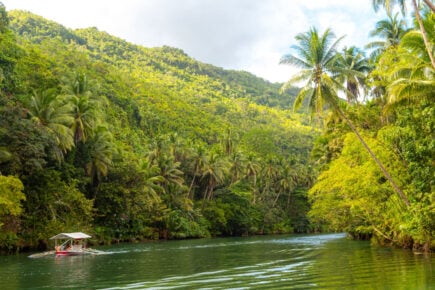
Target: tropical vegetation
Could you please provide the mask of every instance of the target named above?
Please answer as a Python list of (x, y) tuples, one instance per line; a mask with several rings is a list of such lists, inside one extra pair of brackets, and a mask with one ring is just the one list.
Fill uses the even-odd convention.
[(311, 231), (306, 215), (309, 207), (306, 193), (313, 180), (309, 155), (317, 129), (313, 128), (304, 114), (293, 113), (288, 109), (296, 89), (287, 94), (279, 94), (280, 84), (271, 83), (242, 71), (230, 71), (196, 61), (179, 49), (167, 47), (149, 49), (135, 45), (93, 28), (72, 30), (28, 12), (20, 11), (7, 12), (1, 5), (3, 27), (0, 42), (1, 49), (0, 120), (0, 203), (5, 206), (0, 212), (0, 249), (12, 251), (47, 247), (49, 237), (59, 232), (82, 231), (92, 234), (95, 243), (278, 233), (302, 232)]
[[(417, 23), (414, 28), (405, 28), (403, 21), (389, 15), (388, 19), (379, 21), (371, 34), (381, 36), (385, 39), (371, 43), (366, 47), (374, 49), (370, 59), (365, 59), (362, 52), (346, 49), (342, 52), (336, 50), (340, 39), (336, 40), (332, 32), (328, 30), (321, 34), (314, 28), (297, 36), (298, 45), (293, 46), (295, 53), (283, 57), (282, 63), (299, 66), (302, 70), (283, 87), (301, 81), (305, 83), (298, 94), (294, 103), (295, 110), (307, 99), (311, 114), (319, 116), (324, 108), (329, 110), (329, 115), (325, 117), (325, 125), (323, 133), (316, 141), (312, 152), (321, 172), (308, 194), (312, 206), (308, 214), (313, 225), (330, 230), (345, 231), (357, 238), (370, 238), (382, 244), (397, 245), (427, 251), (435, 247), (434, 166), (434, 88), (435, 84), (432, 47), (435, 43), (435, 13), (427, 9), (421, 14), (420, 8), (415, 7)], [(375, 8), (382, 4), (388, 8), (393, 1), (373, 1)], [(348, 103), (339, 97), (341, 94), (347, 97)], [(363, 104), (357, 103), (358, 98), (362, 100)]]
[(390, 7), (398, 3), (402, 9), (406, 1), (372, 1), (375, 8), (386, 7), (389, 17), (376, 23), (371, 34), (380, 38), (363, 48), (341, 46), (341, 37), (337, 38), (330, 29), (320, 32), (314, 27), (297, 35), (290, 54), (283, 56), (281, 63), (298, 67), (300, 71), (285, 84), (271, 83), (246, 72), (227, 70), (194, 60), (179, 49), (170, 47), (148, 48), (132, 44), (94, 28), (72, 30), (26, 11), (8, 11), (0, 2), (0, 250), (6, 252), (48, 247), (48, 237), (60, 232), (83, 231), (91, 234), (95, 243), (131, 242), (148, 240), (330, 231), (345, 231), (355, 238), (371, 239), (376, 242), (427, 251), (435, 248), (434, 166), (435, 146), (435, 72), (433, 62), (435, 39), (435, 16), (430, 0), (414, 7), (415, 25), (408, 27), (398, 14), (392, 15)]

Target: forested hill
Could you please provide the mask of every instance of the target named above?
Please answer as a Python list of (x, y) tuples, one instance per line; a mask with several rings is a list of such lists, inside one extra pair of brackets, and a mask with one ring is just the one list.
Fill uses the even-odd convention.
[[(189, 75), (204, 75), (221, 82), (229, 89), (233, 90), (231, 97), (244, 97), (255, 103), (274, 107), (278, 106), (284, 109), (288, 108), (294, 99), (297, 89), (290, 90), (291, 94), (279, 94), (278, 91), (282, 84), (277, 83), (271, 83), (248, 72), (243, 71), (225, 70), (210, 64), (202, 63), (191, 58), (180, 49), (165, 46), (156, 48), (148, 48), (132, 44), (101, 31), (94, 27), (85, 29), (71, 30), (61, 25), (28, 12), (20, 11), (14, 11), (10, 13), (11, 19), (11, 27), (16, 33), (34, 43), (40, 43), (49, 38), (56, 38), (66, 43), (72, 42), (84, 46), (95, 60), (100, 60), (118, 66), (127, 66), (138, 65), (152, 67), (154, 71), (165, 73), (171, 72), (182, 77)], [(179, 75), (181, 69), (185, 74)]]
[(0, 248), (5, 249), (32, 247), (46, 243), (48, 237), (60, 232), (83, 231), (91, 233), (97, 242), (167, 238), (203, 237), (213, 235), (236, 235), (306, 231), (309, 226), (305, 216), (308, 209), (306, 192), (313, 178), (309, 163), (309, 155), (315, 130), (306, 124), (306, 116), (293, 113), (289, 108), (293, 100), (292, 95), (279, 93), (280, 84), (273, 84), (246, 72), (232, 71), (196, 61), (179, 49), (169, 47), (147, 48), (130, 43), (94, 28), (72, 30), (28, 12), (12, 11), (2, 14), (0, 46), (1, 81), (0, 86), (0, 186), (4, 186), (5, 209), (0, 210)]
[[(25, 40), (29, 41), (36, 49), (64, 66), (65, 73), (86, 69), (84, 61), (91, 71), (86, 72), (88, 79), (102, 86), (108, 86), (107, 80), (101, 81), (104, 76), (116, 80), (126, 86), (121, 94), (114, 92), (112, 88), (105, 88), (113, 92), (101, 92), (108, 98), (119, 103), (120, 99), (128, 98), (133, 104), (128, 104), (134, 110), (140, 107), (147, 122), (154, 129), (189, 131), (196, 134), (201, 133), (197, 126), (203, 114), (210, 115), (207, 119), (219, 119), (225, 126), (248, 129), (254, 125), (253, 123), (239, 124), (238, 121), (252, 120), (256, 125), (261, 118), (255, 119), (257, 113), (265, 118), (278, 119), (281, 124), (291, 121), (290, 127), (298, 127), (301, 122), (301, 117), (278, 109), (290, 109), (294, 96), (279, 93), (280, 84), (272, 84), (247, 72), (226, 70), (196, 61), (185, 54), (182, 50), (169, 47), (147, 48), (132, 44), (93, 28), (72, 30), (28, 12), (14, 11), (10, 13), (12, 30), (22, 37), (23, 45)], [(155, 125), (150, 123), (158, 112), (164, 113)], [(218, 132), (212, 131), (202, 135), (215, 136)], [(200, 126), (204, 129), (214, 130), (208, 126)], [(166, 108), (170, 108), (171, 112), (167, 115)], [(267, 107), (277, 108), (278, 110), (271, 110)], [(264, 120), (259, 123), (266, 123), (270, 120)], [(188, 114), (190, 120), (184, 118)], [(263, 108), (257, 105), (268, 106)]]

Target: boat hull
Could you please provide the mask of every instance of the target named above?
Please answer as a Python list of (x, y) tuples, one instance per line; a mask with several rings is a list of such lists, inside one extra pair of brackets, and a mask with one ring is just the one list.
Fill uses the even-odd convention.
[(87, 253), (83, 251), (82, 251), (57, 251), (55, 252), (56, 256), (74, 256), (83, 255)]

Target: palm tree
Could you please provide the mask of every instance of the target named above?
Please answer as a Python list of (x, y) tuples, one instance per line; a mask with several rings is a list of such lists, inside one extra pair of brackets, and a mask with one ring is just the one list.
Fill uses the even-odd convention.
[(432, 11), (433, 12), (435, 13), (435, 5), (429, 0), (423, 0), (423, 1)]
[(158, 160), (157, 160), (156, 164), (160, 169), (159, 175), (163, 177), (163, 182), (161, 183), (163, 190), (164, 188), (164, 193), (169, 193), (170, 186), (179, 188), (183, 187), (184, 183), (183, 172), (179, 168), (181, 164), (179, 162), (175, 162), (174, 157), (165, 154)]
[(204, 195), (204, 201), (205, 199), (209, 200), (212, 199), (215, 187), (219, 185), (223, 184), (229, 172), (230, 164), (226, 159), (214, 152), (210, 152), (207, 162), (204, 165), (202, 173), (202, 179), (206, 181), (206, 189)]
[(112, 163), (112, 159), (114, 155), (117, 152), (113, 137), (109, 130), (105, 126), (101, 126), (101, 125), (96, 128), (94, 137), (91, 142), (90, 149), (90, 153), (91, 157), (90, 161), (86, 164), (86, 170), (87, 174), (91, 177), (92, 185), (96, 188), (95, 195), (97, 194), (98, 186), (102, 179), (104, 177), (108, 174), (108, 170)]
[(336, 48), (341, 38), (333, 42), (334, 34), (328, 29), (320, 36), (314, 27), (310, 31), (297, 35), (296, 38), (299, 42), (299, 46), (294, 46), (297, 55), (287, 55), (282, 58), (281, 63), (288, 64), (300, 67), (302, 70), (284, 86), (292, 85), (294, 81), (305, 81), (306, 83), (297, 96), (294, 105), (294, 109), (298, 109), (305, 98), (309, 99), (309, 107), (311, 112), (322, 112), (324, 106), (327, 105), (333, 110), (337, 111), (355, 134), (377, 164), (385, 176), (390, 182), (394, 189), (406, 205), (409, 206), (410, 202), (396, 183), (390, 174), (365, 141), (351, 121), (344, 113), (340, 106), (340, 101), (338, 97), (338, 91), (347, 91), (334, 77), (336, 73), (340, 71), (339, 65), (337, 61), (337, 53)]
[(229, 155), (229, 160), (231, 164), (230, 171), (231, 178), (231, 182), (232, 184), (238, 181), (242, 178), (246, 164), (246, 158), (243, 152), (237, 150), (237, 151), (232, 152), (230, 156)]
[(63, 154), (74, 146), (73, 137), (73, 133), (70, 128), (73, 121), (71, 114), (71, 106), (65, 99), (57, 94), (55, 90), (51, 89), (40, 92), (35, 92), (31, 99), (28, 107), (31, 118), (37, 123), (45, 127), (54, 137), (57, 145), (60, 151), (57, 154), (57, 159), (61, 159)]
[(252, 203), (254, 204), (256, 203), (257, 193), (257, 179), (258, 175), (260, 172), (261, 168), (259, 163), (257, 159), (254, 154), (248, 154), (247, 159), (245, 167), (245, 174), (246, 178), (251, 179), (252, 179), (252, 190), (253, 196)]
[(312, 28), (309, 32), (299, 34), (294, 38), (299, 42), (299, 46), (291, 46), (296, 51), (296, 55), (287, 54), (281, 59), (280, 63), (296, 66), (303, 69), (298, 73), (284, 85), (284, 89), (295, 83), (302, 82), (307, 82), (297, 95), (293, 105), (295, 111), (301, 107), (303, 100), (308, 99), (308, 108), (312, 114), (320, 114), (326, 105), (337, 104), (337, 91), (340, 86), (332, 77), (338, 72), (337, 57), (337, 53), (336, 48), (342, 38), (332, 42), (335, 36), (328, 28), (320, 37), (316, 28)]
[(201, 145), (197, 145), (193, 146), (191, 150), (190, 163), (192, 179), (187, 195), (187, 197), (192, 199), (194, 198), (193, 189), (193, 188), (195, 184), (196, 178), (200, 176), (204, 166), (206, 164), (207, 160), (206, 151), (205, 147), (200, 144)]
[(164, 191), (160, 184), (164, 183), (164, 179), (160, 174), (160, 169), (157, 165), (153, 164), (146, 159), (142, 160), (142, 158), (139, 162), (139, 172), (141, 173), (143, 180), (143, 190), (145, 194), (154, 200), (160, 202), (159, 194)]
[(370, 31), (370, 37), (379, 37), (382, 39), (380, 40), (369, 43), (365, 48), (374, 49), (374, 50), (371, 54), (371, 58), (375, 59), (385, 50), (390, 47), (397, 47), (399, 44), (401, 39), (409, 30), (404, 19), (398, 19), (398, 12), (393, 16), (388, 13), (388, 18), (377, 22), (374, 30)]
[(181, 162), (186, 156), (185, 155), (186, 152), (184, 150), (185, 146), (184, 139), (179, 136), (178, 133), (175, 132), (170, 134), (169, 133), (168, 140), (170, 144), (170, 154), (175, 158), (173, 159), (177, 162)]
[(339, 54), (338, 61), (338, 65), (340, 66), (340, 70), (339, 77), (344, 84), (345, 82), (346, 91), (346, 95), (348, 103), (357, 102), (360, 95), (361, 90), (365, 90), (366, 86), (366, 75), (371, 69), (369, 62), (362, 51), (354, 46), (349, 48), (344, 48), (341, 54)]
[[(435, 59), (432, 46), (428, 39), (426, 30), (423, 24), (422, 18), (420, 14), (420, 9), (417, 0), (412, 0), (412, 5), (414, 9), (414, 13), (420, 28), (427, 53), (431, 61), (432, 66), (435, 70)], [(373, 6), (376, 12), (379, 8), (379, 6), (383, 6), (387, 11), (389, 14), (393, 5), (399, 5), (403, 14), (406, 9), (405, 0), (372, 0)], [(425, 0), (426, 5), (435, 13), (434, 5), (429, 0)]]
[(67, 89), (69, 96), (69, 100), (72, 106), (74, 121), (72, 124), (71, 128), (74, 134), (74, 140), (75, 144), (82, 142), (86, 142), (87, 138), (93, 134), (93, 130), (97, 124), (98, 115), (97, 117), (98, 102), (94, 100), (91, 93), (88, 88), (88, 82), (85, 74), (77, 73), (73, 81)]
[(272, 158), (268, 158), (261, 171), (261, 175), (259, 179), (261, 184), (262, 191), (261, 192), (261, 198), (266, 198), (268, 194), (269, 195), (273, 194), (274, 192), (273, 188), (275, 184), (276, 179), (279, 173), (279, 160), (275, 158), (271, 157)]
[(74, 121), (71, 127), (74, 133), (74, 141), (76, 145), (80, 142), (86, 142), (89, 136), (92, 136), (97, 120), (96, 112), (97, 104), (87, 96), (70, 96), (70, 102), (73, 107), (73, 111)]
[(224, 153), (228, 156), (229, 156), (234, 152), (235, 148), (235, 144), (234, 135), (231, 130), (230, 128), (227, 128), (225, 133), (221, 141), (222, 146)]
[[(425, 46), (421, 34), (416, 31), (411, 31), (404, 36), (398, 50), (398, 53), (393, 56), (396, 61), (388, 69), (381, 72), (388, 78), (394, 77), (387, 86), (388, 96), (387, 108), (403, 101), (413, 100), (415, 103), (424, 99), (431, 100), (435, 88), (435, 70), (432, 69), (429, 59), (421, 56), (425, 55)], [(435, 13), (430, 13), (424, 20), (424, 25), (430, 27), (435, 27)], [(428, 36), (433, 42), (435, 39), (435, 30), (428, 30)]]
[[(379, 7), (380, 6), (384, 6), (387, 10), (387, 12), (391, 11), (392, 6), (396, 4), (398, 4), (403, 12), (406, 10), (405, 1), (406, 0), (372, 0), (373, 5), (376, 11)], [(429, 0), (423, 0), (423, 1), (435, 14), (435, 5)]]

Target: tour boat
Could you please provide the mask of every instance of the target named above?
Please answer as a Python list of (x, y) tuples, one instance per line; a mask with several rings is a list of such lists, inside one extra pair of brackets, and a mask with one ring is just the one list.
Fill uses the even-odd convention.
[(71, 256), (87, 254), (92, 253), (86, 247), (86, 240), (92, 237), (82, 232), (75, 232), (73, 233), (61, 233), (50, 238), (50, 240), (55, 240), (55, 252), (56, 256)]

